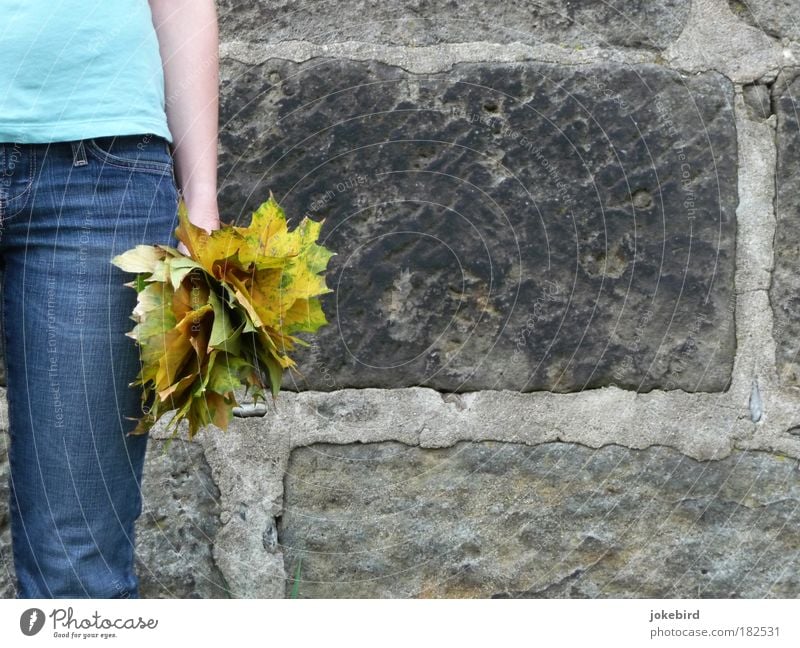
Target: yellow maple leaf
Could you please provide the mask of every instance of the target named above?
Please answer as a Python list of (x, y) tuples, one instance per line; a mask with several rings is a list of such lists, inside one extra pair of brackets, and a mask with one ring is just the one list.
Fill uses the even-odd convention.
[(168, 246), (138, 246), (112, 259), (113, 264), (137, 276), (129, 285), (139, 293), (132, 317), (136, 324), (129, 335), (139, 343), (142, 368), (134, 384), (142, 386), (143, 414), (133, 434), (146, 433), (167, 411), (175, 412), (167, 427), (175, 432), (182, 421), (187, 421), (190, 439), (201, 428), (212, 424), (226, 430), (237, 402), (234, 390), (242, 386), (261, 399), (267, 390), (275, 397), (279, 392), (283, 370), (298, 370), (290, 354), (296, 345), (309, 345), (294, 333), (313, 333), (328, 323), (318, 296), (330, 292), (323, 274), (334, 252), (317, 243), (323, 222), (304, 218), (296, 229), (289, 230), (284, 212), (270, 192), (269, 199), (254, 212), (247, 227), (225, 225), (210, 233), (191, 223), (183, 200), (179, 206), (179, 224), (174, 234), (189, 249), (189, 257)]

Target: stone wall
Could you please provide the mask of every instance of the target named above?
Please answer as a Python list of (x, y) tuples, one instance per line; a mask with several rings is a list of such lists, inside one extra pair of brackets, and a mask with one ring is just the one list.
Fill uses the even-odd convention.
[[(334, 250), (324, 304), (331, 323), (299, 357), (302, 378), (286, 374), (283, 392), (270, 408), (244, 408), (227, 435), (211, 429), (162, 453), (162, 432), (155, 431), (145, 479), (146, 506), (139, 525), (139, 570), (145, 596), (252, 597), (795, 597), (800, 595), (800, 387), (798, 274), (800, 270), (800, 126), (796, 113), (800, 82), (800, 34), (792, 2), (707, 0), (458, 3), (442, 0), (313, 2), (220, 0), (222, 74), (220, 202), (227, 219), (242, 219), (272, 190), (295, 224), (305, 214), (324, 221), (323, 239)], [(0, 504), (0, 596), (13, 596), (6, 511)]]

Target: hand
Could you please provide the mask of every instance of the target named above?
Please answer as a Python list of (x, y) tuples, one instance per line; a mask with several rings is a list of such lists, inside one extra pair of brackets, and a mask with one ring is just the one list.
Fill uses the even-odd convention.
[[(189, 221), (196, 226), (204, 229), (209, 233), (220, 228), (220, 222), (218, 205), (215, 197), (200, 201), (200, 200), (190, 202), (186, 200), (186, 207), (189, 217)], [(184, 255), (189, 256), (189, 252), (182, 242), (179, 242), (177, 249)]]

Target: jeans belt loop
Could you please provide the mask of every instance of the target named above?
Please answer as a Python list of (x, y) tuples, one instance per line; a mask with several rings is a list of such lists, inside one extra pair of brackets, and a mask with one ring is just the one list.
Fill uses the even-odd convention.
[(80, 166), (84, 166), (88, 164), (83, 140), (79, 140), (71, 142), (72, 149), (73, 153), (73, 166), (77, 167)]

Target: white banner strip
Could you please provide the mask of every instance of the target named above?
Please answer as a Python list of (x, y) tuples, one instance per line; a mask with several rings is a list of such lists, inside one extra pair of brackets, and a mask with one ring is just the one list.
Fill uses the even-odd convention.
[(172, 646), (221, 644), (225, 646), (337, 646), (360, 647), (459, 646), (543, 646), (574, 645), (627, 647), (687, 645), (694, 646), (800, 646), (799, 602), (795, 600), (547, 600), (166, 600), (68, 600), (0, 601), (0, 635), (3, 646), (85, 645), (130, 646)]

